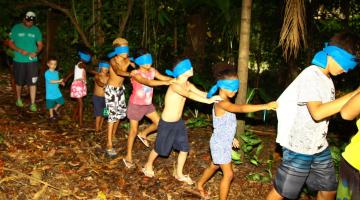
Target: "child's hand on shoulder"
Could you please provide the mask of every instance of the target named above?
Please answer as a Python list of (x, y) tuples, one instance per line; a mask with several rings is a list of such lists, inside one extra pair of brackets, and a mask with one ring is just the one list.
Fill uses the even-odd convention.
[(223, 100), (219, 95), (216, 95), (214, 96), (209, 99), (210, 101), (210, 103), (217, 103)]
[(176, 80), (177, 79), (173, 78), (171, 79), (165, 82), (167, 82), (167, 85), (170, 85), (176, 82)]
[(266, 110), (276, 110), (276, 109), (278, 106), (276, 101), (273, 101), (266, 104)]
[(233, 147), (235, 148), (239, 148), (240, 146), (240, 145), (239, 141), (235, 138), (234, 137), (232, 144)]
[(132, 70), (129, 75), (130, 77), (134, 77), (136, 75), (137, 71), (138, 70)]

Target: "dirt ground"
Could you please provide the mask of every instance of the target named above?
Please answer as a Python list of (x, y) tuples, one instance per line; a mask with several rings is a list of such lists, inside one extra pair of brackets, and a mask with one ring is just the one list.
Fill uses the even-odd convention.
[[(38, 94), (37, 103), (41, 109), (35, 113), (30, 113), (27, 107), (20, 109), (15, 107), (14, 95), (9, 82), (9, 78), (6, 71), (2, 70), (0, 76), (0, 199), (130, 199), (200, 199), (195, 187), (182, 184), (172, 177), (174, 165), (178, 154), (174, 151), (169, 158), (159, 158), (155, 164), (156, 178), (145, 178), (141, 172), (141, 168), (148, 156), (151, 149), (144, 146), (139, 140), (135, 140), (134, 153), (136, 167), (132, 169), (127, 169), (121, 160), (126, 150), (126, 130), (122, 128), (118, 130), (114, 144), (119, 153), (117, 158), (111, 159), (105, 156), (104, 149), (106, 142), (106, 136), (105, 131), (99, 134), (94, 133), (94, 123), (91, 116), (91, 109), (86, 109), (87, 114), (85, 122), (85, 128), (77, 128), (76, 123), (70, 119), (71, 110), (74, 103), (67, 99), (60, 119), (54, 123), (49, 122), (42, 93)], [(264, 171), (266, 163), (258, 167), (246, 162), (242, 164), (233, 166), (235, 177), (230, 190), (229, 199), (244, 200), (253, 200), (264, 199), (271, 188), (271, 183), (250, 181), (245, 177), (251, 173)], [(189, 129), (189, 140), (191, 144), (191, 150), (184, 171), (189, 174), (193, 180), (198, 180), (204, 170), (210, 162), (209, 141), (211, 134), (211, 127)], [(260, 131), (260, 136), (264, 142), (263, 157), (265, 158), (274, 153), (274, 140), (273, 127), (251, 127)], [(221, 176), (220, 171), (206, 184), (206, 188), (211, 192), (211, 199), (218, 199), (219, 187)], [(315, 199), (303, 193), (301, 200)], [(278, 159), (271, 170), (274, 175), (278, 161)], [(267, 134), (261, 134), (262, 130)]]

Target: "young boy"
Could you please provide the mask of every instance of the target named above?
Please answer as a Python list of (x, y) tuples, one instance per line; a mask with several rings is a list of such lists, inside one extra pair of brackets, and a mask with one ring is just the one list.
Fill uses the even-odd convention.
[(130, 64), (128, 42), (124, 38), (119, 38), (114, 41), (119, 41), (114, 49), (114, 51), (108, 54), (108, 57), (112, 59), (110, 61), (109, 78), (107, 84), (105, 88), (105, 100), (106, 106), (109, 112), (108, 119), (107, 149), (106, 150), (107, 155), (111, 157), (118, 155), (112, 145), (112, 139), (116, 132), (117, 128), (119, 124), (119, 120), (125, 118), (126, 116), (125, 88), (123, 85), (124, 77), (130, 77), (130, 73), (127, 70)]
[(46, 98), (46, 108), (49, 109), (50, 120), (55, 122), (54, 111), (57, 115), (58, 114), (58, 110), (61, 105), (64, 105), (64, 99), (61, 93), (59, 88), (59, 84), (64, 85), (63, 79), (59, 79), (59, 75), (58, 71), (55, 70), (57, 66), (57, 59), (54, 57), (49, 57), (47, 64), (48, 68), (49, 68), (45, 73)]
[(158, 133), (155, 144), (155, 148), (151, 152), (147, 162), (142, 170), (146, 177), (154, 177), (153, 164), (155, 160), (158, 156), (168, 156), (173, 148), (180, 151), (178, 158), (176, 171), (174, 177), (178, 180), (189, 184), (193, 184), (193, 182), (189, 176), (183, 174), (183, 169), (189, 150), (188, 136), (184, 121), (181, 118), (186, 98), (189, 98), (199, 102), (210, 104), (221, 100), (220, 96), (215, 96), (207, 100), (207, 93), (199, 90), (192, 84), (187, 79), (194, 75), (191, 63), (189, 59), (185, 59), (177, 64), (172, 71), (166, 70), (167, 74), (176, 78), (175, 82), (168, 87), (165, 98), (165, 105), (158, 127)]
[(110, 64), (104, 61), (100, 61), (102, 62), (99, 62), (99, 73), (95, 74), (94, 82), (95, 80), (93, 96), (92, 98), (94, 107), (94, 114), (96, 119), (95, 122), (95, 131), (96, 133), (100, 132), (103, 123), (104, 117), (105, 99), (104, 95), (105, 93), (104, 88), (107, 83), (109, 76), (108, 72), (109, 70)]
[(305, 183), (310, 190), (318, 191), (317, 199), (334, 199), (337, 185), (335, 170), (326, 138), (328, 129), (329, 117), (339, 112), (342, 106), (355, 94), (360, 90), (354, 91), (346, 95), (335, 100), (335, 89), (330, 76), (335, 76), (347, 72), (352, 69), (358, 64), (354, 55), (355, 51), (356, 37), (348, 33), (343, 33), (337, 35), (332, 38), (330, 43), (325, 45), (325, 48), (317, 53), (312, 60), (312, 65), (303, 70), (299, 75), (288, 87), (278, 99), (279, 106), (277, 110), (278, 122), (278, 130), (277, 141), (283, 148), (283, 159), (278, 169), (274, 182), (274, 187), (267, 197), (267, 200), (287, 199), (297, 199)]

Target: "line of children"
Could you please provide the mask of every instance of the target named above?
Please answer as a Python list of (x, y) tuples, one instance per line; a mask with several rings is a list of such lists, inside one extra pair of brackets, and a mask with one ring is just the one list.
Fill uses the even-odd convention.
[[(107, 146), (106, 153), (110, 156), (118, 155), (111, 142), (121, 119), (125, 118), (127, 113), (131, 126), (128, 141), (128, 147), (127, 156), (123, 160), (126, 167), (132, 167), (132, 149), (136, 134), (147, 147), (146, 135), (157, 128), (158, 132), (154, 148), (151, 152), (142, 170), (146, 177), (155, 177), (153, 166), (157, 156), (168, 156), (173, 149), (180, 151), (174, 176), (179, 181), (189, 184), (194, 183), (190, 176), (183, 174), (183, 169), (189, 150), (189, 145), (187, 131), (182, 116), (184, 105), (187, 98), (207, 104), (215, 103), (212, 111), (214, 131), (210, 141), (210, 147), (213, 161), (197, 183), (197, 187), (202, 197), (209, 198), (203, 186), (220, 167), (224, 173), (220, 185), (220, 199), (226, 199), (228, 194), (233, 175), (231, 163), (231, 145), (238, 146), (238, 142), (233, 140), (236, 128), (236, 121), (235, 112), (253, 112), (261, 110), (274, 110), (278, 105), (274, 102), (262, 105), (239, 105), (231, 103), (230, 99), (234, 96), (239, 87), (239, 81), (234, 70), (225, 70), (217, 75), (218, 80), (216, 85), (207, 93), (198, 89), (187, 80), (194, 74), (190, 60), (186, 59), (176, 64), (172, 71), (168, 70), (165, 72), (174, 79), (159, 74), (151, 65), (151, 54), (140, 55), (135, 61), (141, 69), (126, 72), (130, 64), (128, 42), (124, 39), (118, 37), (114, 51), (109, 54), (110, 64), (108, 80), (103, 79), (97, 84), (99, 91), (105, 86), (104, 94), (106, 107), (109, 111), (108, 123)], [(277, 101), (279, 106), (277, 110), (278, 121), (278, 132), (277, 141), (283, 148), (283, 159), (274, 181), (274, 187), (266, 199), (270, 200), (287, 198), (294, 199), (298, 197), (304, 184), (313, 190), (318, 191), (318, 199), (334, 199), (337, 185), (334, 167), (326, 139), (329, 117), (339, 112), (352, 97), (360, 92), (360, 88), (335, 100), (335, 89), (330, 76), (335, 76), (353, 69), (358, 63), (355, 55), (353, 35), (349, 34), (339, 34), (332, 38), (329, 44), (315, 55), (311, 66), (305, 69), (287, 88)], [(169, 85), (165, 97), (165, 105), (160, 120), (152, 104), (152, 86)], [(123, 81), (125, 77), (131, 77), (133, 92), (127, 109), (125, 101)], [(138, 123), (146, 115), (153, 123), (144, 131), (138, 134)], [(83, 97), (85, 91), (76, 89), (71, 97)], [(79, 76), (73, 81), (84, 80), (84, 71), (77, 69)], [(55, 70), (52, 63), (48, 62), (49, 70)], [(47, 84), (56, 83), (50, 81), (60, 78), (49, 78)], [(95, 123), (98, 131), (100, 126), (101, 119)], [(97, 82), (102, 76), (107, 77), (104, 69), (103, 75), (98, 75)], [(74, 82), (74, 87), (83, 89), (84, 84), (78, 86)], [(354, 190), (357, 195), (358, 189), (352, 187), (347, 190)], [(220, 88), (219, 95), (212, 95)], [(58, 110), (56, 106), (48, 109)], [(346, 152), (343, 157), (348, 161)], [(343, 181), (339, 187), (344, 185)]]
[[(132, 92), (129, 101), (128, 105), (127, 116), (130, 122), (130, 129), (128, 137), (127, 148), (127, 153), (125, 158), (122, 159), (126, 167), (130, 168), (134, 165), (132, 161), (132, 150), (134, 142), (136, 136), (140, 139), (145, 146), (149, 147), (149, 144), (146, 138), (148, 134), (156, 130), (159, 122), (160, 118), (156, 111), (154, 106), (152, 103), (153, 91), (152, 87), (156, 86), (167, 85), (171, 84), (174, 80), (167, 76), (165, 76), (160, 73), (154, 68), (152, 66), (152, 58), (151, 54), (147, 53), (143, 53), (143, 55), (140, 54), (135, 60), (135, 64), (139, 66), (139, 69), (133, 70), (131, 80), (132, 88)], [(138, 133), (138, 129), (139, 121), (145, 116), (152, 121), (152, 124), (142, 131)]]
[(203, 198), (208, 199), (209, 195), (204, 189), (204, 185), (215, 173), (220, 167), (224, 175), (223, 176), (220, 183), (220, 199), (222, 200), (227, 199), (227, 197), (231, 182), (233, 178), (233, 173), (231, 159), (232, 146), (239, 148), (239, 142), (234, 138), (236, 131), (236, 126), (237, 122), (235, 113), (241, 113), (254, 112), (264, 110), (272, 110), (276, 109), (277, 103), (275, 102), (271, 102), (267, 104), (252, 105), (248, 104), (234, 104), (230, 101), (235, 95), (240, 85), (236, 70), (231, 66), (224, 64), (220, 65), (215, 65), (214, 69), (217, 82), (209, 91), (207, 97), (210, 98), (219, 90), (219, 95), (223, 100), (217, 103), (215, 103), (212, 111), (213, 127), (213, 133), (210, 140), (210, 146), (212, 162), (208, 168), (204, 172), (197, 184), (197, 188)]

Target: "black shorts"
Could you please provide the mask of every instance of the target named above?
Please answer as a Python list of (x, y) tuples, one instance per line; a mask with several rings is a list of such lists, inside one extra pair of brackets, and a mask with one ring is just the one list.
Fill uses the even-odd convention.
[(36, 85), (38, 79), (38, 75), (39, 67), (38, 62), (25, 62), (23, 63), (14, 61), (13, 65), (13, 69), (16, 85), (18, 85), (22, 86), (26, 84), (27, 85)]
[(158, 134), (156, 138), (155, 147), (155, 151), (161, 156), (168, 156), (173, 148), (179, 151), (186, 152), (188, 152), (190, 148), (189, 147), (187, 130), (185, 124), (183, 120), (181, 120), (174, 122), (167, 122), (160, 119), (158, 127)]
[(105, 97), (103, 96), (99, 96), (93, 95), (92, 99), (93, 101), (93, 105), (94, 113), (95, 117), (99, 116), (103, 117), (104, 116), (103, 111), (104, 113), (104, 109), (106, 105), (105, 104)]

